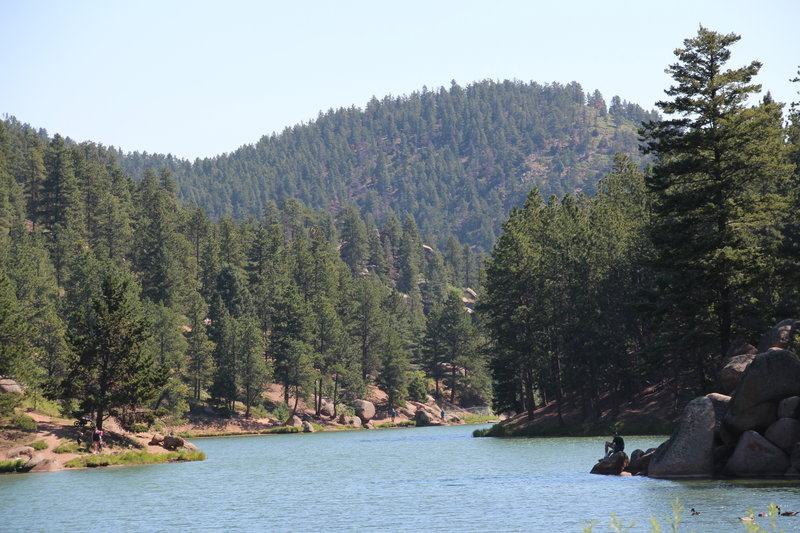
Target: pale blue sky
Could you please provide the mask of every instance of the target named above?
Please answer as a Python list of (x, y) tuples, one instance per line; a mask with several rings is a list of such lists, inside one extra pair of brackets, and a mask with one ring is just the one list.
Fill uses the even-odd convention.
[(695, 34), (700, 24), (716, 31), (743, 35), (733, 49), (732, 68), (756, 59), (765, 63), (758, 81), (780, 101), (800, 100), (800, 84), (789, 83), (800, 64), (800, 1), (674, 0), (658, 3), (642, 1), (527, 1), (409, 0), (393, 2), (369, 1), (128, 1), (0, 0), (0, 112), (54, 133), (133, 150), (173, 154), (189, 158), (213, 156), (257, 141), (260, 137), (315, 118), (320, 110), (351, 106), (363, 107), (373, 95), (379, 98), (448, 85), (454, 79), (463, 86), (485, 78), (559, 83), (579, 82), (585, 90), (599, 89), (609, 102), (614, 94), (650, 109), (671, 83), (663, 68), (674, 61), (673, 50)]

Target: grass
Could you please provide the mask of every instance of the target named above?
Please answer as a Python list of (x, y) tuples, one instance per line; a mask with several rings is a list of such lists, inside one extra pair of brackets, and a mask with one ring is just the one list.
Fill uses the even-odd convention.
[[(757, 521), (755, 510), (750, 509), (742, 523), (746, 531), (753, 533), (764, 533), (782, 531), (777, 529), (777, 524), (776, 520), (779, 515), (779, 509), (776, 504), (771, 503), (766, 514), (767, 524), (763, 526)], [(666, 530), (675, 533), (680, 531), (679, 525), (684, 520), (685, 512), (685, 508), (677, 498), (672, 504), (672, 516), (665, 519), (668, 528), (662, 528), (661, 524), (656, 517), (650, 517), (650, 527), (649, 531), (652, 533), (661, 533)], [(625, 525), (623, 520), (616, 517), (613, 513), (608, 526), (609, 530), (616, 533), (630, 531), (636, 526), (635, 521)], [(599, 521), (593, 520), (583, 528), (583, 533), (592, 533)]]
[(9, 426), (13, 428), (28, 432), (33, 432), (37, 431), (38, 427), (35, 420), (29, 416), (23, 413), (19, 412), (15, 412), (10, 418), (9, 422)]
[(205, 459), (205, 455), (202, 451), (186, 450), (164, 453), (151, 453), (143, 451), (132, 451), (119, 454), (108, 454), (90, 455), (79, 457), (65, 463), (65, 467), (70, 468), (93, 467), (98, 467), (118, 465), (154, 464), (172, 462), (195, 461), (200, 461)]
[(74, 441), (62, 441), (53, 451), (58, 454), (67, 453), (77, 453), (83, 449)]
[(47, 449), (48, 447), (47, 443), (43, 440), (39, 440), (27, 445), (33, 448), (33, 449), (39, 451)]
[(0, 473), (18, 472), (21, 471), (25, 463), (22, 459), (17, 459), (13, 460), (0, 461)]
[(376, 425), (375, 427), (380, 429), (391, 428), (396, 428), (415, 427), (416, 425), (415, 420), (405, 420), (407, 421), (393, 422), (387, 422)]

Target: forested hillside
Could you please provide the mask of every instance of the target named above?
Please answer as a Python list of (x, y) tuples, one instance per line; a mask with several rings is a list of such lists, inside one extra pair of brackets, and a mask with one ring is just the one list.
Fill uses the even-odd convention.
[(491, 362), (494, 379), (495, 408), (534, 413), (538, 401), (556, 399), (559, 419), (566, 399), (573, 398), (587, 424), (597, 421), (647, 386), (671, 383), (672, 409), (683, 408), (679, 398), (718, 390), (717, 376), (726, 358), (754, 350), (761, 336), (780, 320), (800, 315), (800, 240), (797, 233), (800, 226), (800, 106), (792, 105), (785, 116), (768, 92), (759, 98), (756, 77), (761, 66), (758, 60), (737, 68), (727, 68), (731, 46), (740, 39), (736, 34), (722, 35), (701, 27), (696, 37), (686, 39), (669, 71), (675, 81), (667, 92), (669, 99), (657, 104), (668, 118), (646, 124), (642, 130), (647, 151), (654, 156), (652, 168), (644, 172), (621, 154), (593, 197), (579, 195), (545, 199), (534, 189), (523, 207), (513, 210), (488, 260), (485, 290), (478, 308), (493, 341)]
[[(60, 401), (66, 413), (78, 408), (97, 414), (97, 425), (110, 412), (129, 420), (141, 408), (182, 417), (191, 404), (213, 405), (225, 412), (256, 409), (294, 410), (301, 399), (318, 411), (323, 397), (337, 407), (366, 394), (368, 385), (382, 388), (392, 406), (403, 406), (407, 398), (425, 400), (432, 390), (464, 405), (487, 404), (491, 390), (483, 338), (464, 305), (475, 298), (465, 287), (479, 288), (478, 257), (451, 237), (443, 253), (423, 242), (413, 218), (388, 217), (379, 229), (368, 216), (364, 221), (354, 206), (341, 205), (335, 218), (328, 210), (312, 210), (295, 199), (266, 203), (260, 219), (237, 222), (226, 216), (214, 221), (200, 208), (182, 208), (170, 170), (146, 171), (137, 183), (119, 167), (116, 153), (92, 142), (74, 144), (9, 119), (0, 123), (0, 376), (21, 380), (31, 395)], [(282, 385), (284, 404), (264, 404), (267, 385)], [(0, 395), (0, 413), (8, 408), (13, 398)]]
[(657, 115), (614, 96), (609, 107), (599, 92), (585, 93), (578, 83), (544, 85), (514, 81), (482, 81), (463, 88), (453, 82), (450, 88), (371, 100), (363, 110), (354, 107), (328, 111), (309, 124), (298, 125), (228, 154), (191, 163), (160, 155), (119, 154), (122, 167), (136, 179), (147, 169), (169, 168), (174, 173), (180, 198), (188, 205), (202, 206), (214, 220), (226, 214), (241, 221), (249, 216), (262, 217), (269, 202), (297, 198), (310, 207), (336, 212), (343, 206), (353, 204), (380, 224), (394, 214), (398, 219), (413, 218), (422, 233), (443, 247), (449, 234), (484, 251), (490, 249), (510, 208), (521, 205), (530, 188), (537, 186), (545, 196), (583, 191), (593, 195), (597, 180), (609, 171), (614, 152), (626, 153), (639, 163), (637, 129), (643, 120), (655, 119)]

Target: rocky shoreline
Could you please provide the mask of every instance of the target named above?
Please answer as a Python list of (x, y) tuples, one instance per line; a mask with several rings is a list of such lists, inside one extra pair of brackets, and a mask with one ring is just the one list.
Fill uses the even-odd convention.
[(758, 348), (745, 344), (738, 345), (736, 353), (729, 353), (719, 374), (719, 387), (725, 393), (712, 393), (694, 399), (687, 404), (672, 436), (656, 449), (633, 451), (629, 460), (625, 452), (618, 452), (600, 462), (592, 468), (591, 473), (616, 475), (636, 474), (659, 478), (800, 478), (800, 359), (792, 350), (794, 335), (800, 321), (788, 318), (778, 324), (762, 338)]

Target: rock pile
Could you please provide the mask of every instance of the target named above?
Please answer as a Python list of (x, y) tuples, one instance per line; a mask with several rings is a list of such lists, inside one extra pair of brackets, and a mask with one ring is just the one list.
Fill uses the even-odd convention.
[(664, 478), (729, 476), (734, 477), (767, 477), (800, 476), (800, 359), (790, 350), (795, 330), (800, 325), (800, 321), (792, 319), (783, 321), (766, 334), (759, 345), (759, 353), (755, 354), (745, 345), (747, 352), (730, 356), (720, 374), (720, 385), (730, 396), (715, 393), (694, 399), (686, 407), (677, 428), (669, 440), (662, 444), (653, 455), (647, 469), (647, 476)]

